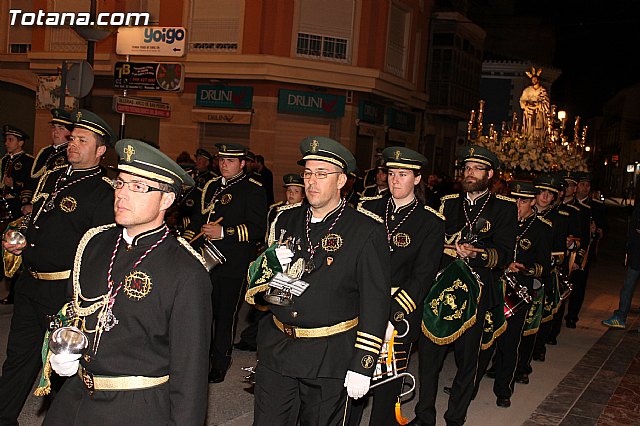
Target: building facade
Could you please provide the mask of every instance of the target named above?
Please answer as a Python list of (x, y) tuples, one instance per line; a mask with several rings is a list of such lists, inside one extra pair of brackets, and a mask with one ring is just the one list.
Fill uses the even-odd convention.
[[(370, 168), (377, 147), (401, 145), (424, 151), (426, 147), (421, 143), (427, 99), (425, 80), (432, 0), (206, 0), (161, 1), (157, 0), (98, 0), (97, 12), (149, 12), (151, 19), (149, 25), (186, 28), (186, 53), (183, 57), (125, 56), (116, 54), (117, 28), (110, 27), (111, 35), (96, 43), (93, 64), (95, 79), (91, 96), (91, 109), (105, 117), (115, 129), (121, 128), (121, 116), (113, 111), (114, 96), (141, 97), (171, 105), (171, 118), (157, 118), (126, 114), (123, 135), (155, 142), (173, 159), (184, 150), (192, 154), (198, 148), (212, 149), (217, 142), (238, 142), (249, 146), (254, 153), (263, 155), (277, 182), (283, 174), (298, 171), (298, 142), (308, 135), (328, 136), (340, 141), (354, 153), (362, 170)], [(11, 106), (2, 119), (32, 131), (35, 151), (49, 143), (49, 106), (63, 61), (80, 61), (87, 57), (87, 42), (69, 27), (10, 25), (10, 9), (68, 12), (88, 12), (87, 0), (8, 0), (0, 4), (0, 97), (12, 96)], [(177, 77), (183, 83), (166, 82), (168, 90), (117, 89), (116, 74), (127, 64), (159, 63), (165, 77)]]

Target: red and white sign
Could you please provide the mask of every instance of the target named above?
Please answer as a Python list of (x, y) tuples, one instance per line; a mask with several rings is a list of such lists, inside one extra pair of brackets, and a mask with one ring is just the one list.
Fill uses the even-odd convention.
[(171, 118), (171, 108), (170, 104), (142, 98), (119, 96), (114, 96), (113, 101), (113, 110), (118, 113), (121, 113), (137, 115), (159, 118)]

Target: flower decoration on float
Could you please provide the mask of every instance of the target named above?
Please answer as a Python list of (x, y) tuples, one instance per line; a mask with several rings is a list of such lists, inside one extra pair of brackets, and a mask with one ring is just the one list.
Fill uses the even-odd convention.
[[(572, 135), (568, 135), (566, 126), (567, 116), (566, 111), (556, 111), (558, 106), (549, 104), (545, 89), (532, 79), (533, 84), (525, 89), (520, 100), (523, 120), (519, 121), (517, 112), (513, 112), (510, 123), (502, 121), (500, 131), (496, 130), (494, 124), (490, 124), (488, 132), (484, 132), (483, 118), (486, 102), (480, 99), (478, 110), (471, 110), (467, 130), (467, 143), (485, 147), (496, 154), (501, 164), (501, 176), (509, 180), (518, 177), (534, 177), (540, 174), (563, 170), (588, 172), (588, 167), (585, 155), (588, 151), (586, 143), (588, 126), (580, 126), (580, 116), (575, 117)], [(532, 69), (531, 75), (539, 77), (542, 70)]]

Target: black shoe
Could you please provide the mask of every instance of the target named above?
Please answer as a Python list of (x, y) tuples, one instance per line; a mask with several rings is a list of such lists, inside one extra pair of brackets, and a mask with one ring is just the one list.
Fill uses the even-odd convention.
[(256, 346), (250, 344), (242, 340), (232, 346), (236, 349), (237, 349), (241, 351), (250, 351), (254, 352), (257, 350)]
[(495, 365), (493, 365), (488, 369), (486, 370), (485, 374), (488, 378), (495, 379), (496, 374)]
[(511, 403), (510, 398), (502, 398), (498, 397), (496, 400), (496, 404), (498, 407), (502, 407), (506, 408), (510, 407)]
[(212, 368), (208, 376), (208, 382), (211, 383), (220, 383), (224, 381), (226, 375), (227, 369), (221, 370), (223, 369), (220, 369)]
[(566, 319), (566, 327), (568, 328), (575, 329), (576, 327), (576, 320)]
[(557, 345), (557, 341), (556, 337), (549, 337), (546, 343), (546, 344), (551, 345)]
[(443, 392), (448, 395), (452, 394), (451, 393), (451, 390), (452, 388), (448, 386), (444, 386), (443, 388)]
[(12, 305), (13, 303), (13, 299), (8, 297), (1, 299), (0, 300), (0, 304), (7, 305)]
[(546, 357), (545, 353), (540, 353), (538, 354), (534, 354), (532, 359), (535, 361), (544, 362), (546, 358)]
[(529, 382), (529, 375), (525, 373), (517, 373), (515, 377), (515, 382), (517, 383), (524, 384), (528, 384)]

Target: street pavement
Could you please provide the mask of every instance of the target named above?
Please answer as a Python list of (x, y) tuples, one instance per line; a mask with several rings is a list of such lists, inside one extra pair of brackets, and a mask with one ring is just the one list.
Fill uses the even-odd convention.
[[(618, 293), (624, 277), (624, 246), (629, 209), (611, 204), (608, 208), (609, 232), (602, 241), (597, 262), (592, 265), (585, 302), (576, 329), (563, 329), (559, 337), (557, 346), (548, 346), (546, 362), (533, 362), (533, 372), (528, 385), (516, 385), (511, 407), (507, 409), (497, 407), (492, 390), (493, 381), (486, 378), (482, 380), (479, 393), (469, 409), (466, 425), (520, 425), (527, 421), (536, 409), (607, 330), (599, 322), (608, 317), (618, 304)], [(209, 385), (209, 405), (207, 425), (244, 426), (252, 424), (253, 414), (253, 398), (251, 385), (243, 379), (247, 373), (241, 368), (256, 366), (255, 352), (234, 351), (233, 363), (224, 383)], [(30, 395), (20, 418), (20, 424), (25, 426), (40, 425), (46, 411), (46, 400)], [(0, 305), (0, 362), (4, 362), (8, 331), (13, 307)], [(450, 385), (455, 374), (455, 362), (450, 352), (441, 371), (439, 387)], [(417, 397), (406, 397), (402, 405), (402, 414), (412, 420)], [(446, 410), (447, 395), (442, 392), (438, 395), (437, 406), (439, 420), (438, 425), (444, 425), (443, 415)], [(238, 333), (244, 328), (249, 308), (245, 303), (239, 312)], [(418, 356), (411, 358), (409, 371), (417, 376)], [(361, 425), (368, 424), (368, 408)], [(7, 293), (4, 284), (0, 289), (0, 297)], [(636, 309), (640, 300), (636, 297), (632, 306)]]

